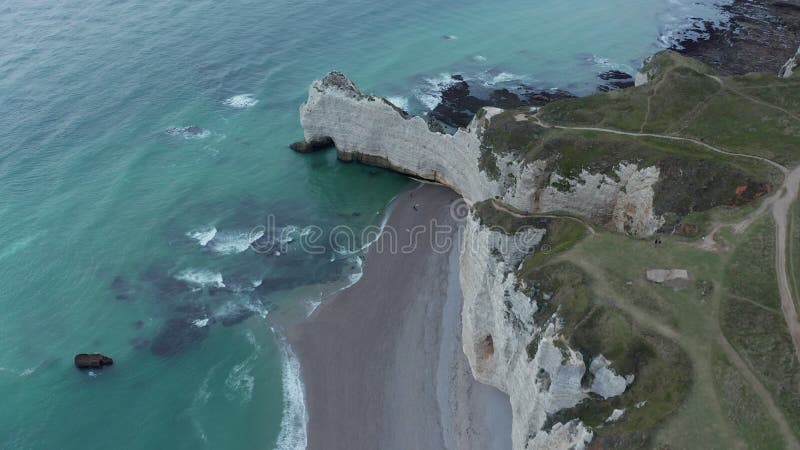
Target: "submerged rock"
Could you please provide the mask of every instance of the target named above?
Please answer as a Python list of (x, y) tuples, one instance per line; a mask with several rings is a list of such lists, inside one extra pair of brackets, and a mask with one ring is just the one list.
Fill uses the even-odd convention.
[(74, 362), (77, 368), (82, 369), (94, 369), (113, 364), (112, 358), (106, 356), (98, 353), (96, 354), (77, 354), (74, 359)]
[(325, 137), (317, 139), (313, 139), (309, 141), (300, 141), (292, 143), (289, 147), (293, 150), (299, 153), (309, 153), (318, 150), (333, 147), (334, 143), (332, 139), (328, 137)]
[(598, 75), (599, 78), (607, 83), (598, 87), (598, 90), (605, 92), (632, 87), (635, 85), (634, 77), (628, 73), (617, 70), (612, 70), (610, 71), (604, 72)]
[(521, 86), (519, 92), (516, 93), (504, 88), (491, 90), (487, 94), (484, 89), (483, 95), (473, 93), (469, 84), (461, 75), (452, 75), (452, 83), (441, 92), (441, 102), (430, 112), (429, 117), (456, 128), (468, 126), (477, 112), (484, 107), (495, 107), (505, 109), (515, 108), (526, 105), (535, 106), (542, 106), (555, 100), (574, 97), (570, 92), (558, 90), (539, 90), (526, 86)]

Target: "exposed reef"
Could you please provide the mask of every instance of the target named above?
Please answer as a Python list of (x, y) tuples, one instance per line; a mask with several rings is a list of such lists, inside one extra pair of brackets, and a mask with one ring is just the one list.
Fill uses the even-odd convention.
[(482, 95), (475, 95), (467, 81), (460, 75), (452, 75), (452, 83), (441, 92), (441, 102), (430, 112), (429, 117), (455, 128), (468, 126), (477, 112), (484, 107), (495, 107), (504, 109), (517, 108), (523, 106), (542, 106), (555, 100), (575, 97), (570, 93), (559, 89), (539, 90), (526, 86), (520, 86), (516, 93), (504, 88), (491, 90)]
[(707, 20), (697, 25), (697, 31), (703, 34), (703, 38), (689, 38), (681, 41), (672, 47), (683, 54), (697, 59), (707, 64), (723, 75), (741, 74), (753, 72), (777, 73), (788, 59), (794, 54), (800, 39), (800, 2), (793, 0), (778, 1), (770, 0), (735, 0), (731, 3), (719, 7), (730, 19), (722, 25)]

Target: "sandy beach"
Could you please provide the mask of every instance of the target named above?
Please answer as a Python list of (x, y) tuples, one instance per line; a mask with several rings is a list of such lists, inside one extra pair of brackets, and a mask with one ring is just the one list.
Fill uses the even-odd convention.
[[(382, 236), (383, 245), (372, 245), (367, 254), (363, 277), (353, 286), (325, 300), (310, 318), (289, 330), (289, 340), (301, 363), (308, 413), (308, 448), (313, 449), (510, 449), (511, 410), (507, 395), (474, 381), (461, 347), (461, 292), (458, 280), (458, 222), (452, 217), (450, 205), (460, 197), (448, 188), (426, 184), (415, 190), (402, 193), (394, 202), (387, 226), (396, 230), (400, 249), (414, 236), (419, 244), (411, 251), (389, 251), (389, 232)], [(455, 241), (449, 251), (435, 251), (429, 243), (432, 232), (430, 222), (435, 219), (439, 226), (450, 225), (449, 237)]]

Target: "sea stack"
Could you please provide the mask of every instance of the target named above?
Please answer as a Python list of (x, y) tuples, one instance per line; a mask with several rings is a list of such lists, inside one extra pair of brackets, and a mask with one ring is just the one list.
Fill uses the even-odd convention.
[(82, 369), (89, 369), (102, 368), (103, 366), (112, 365), (113, 363), (113, 359), (101, 354), (97, 353), (95, 354), (77, 354), (74, 359), (75, 364), (77, 368)]

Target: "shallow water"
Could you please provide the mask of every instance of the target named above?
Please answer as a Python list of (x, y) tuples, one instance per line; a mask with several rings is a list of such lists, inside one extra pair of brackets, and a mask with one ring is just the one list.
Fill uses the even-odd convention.
[[(403, 177), (380, 170), (337, 163), (332, 152), (300, 156), (287, 150), (286, 144), (301, 137), (297, 110), (311, 81), (333, 68), (347, 72), (364, 90), (393, 97), (416, 113), (436, 103), (436, 86), (455, 72), (488, 86), (513, 86), (521, 82), (588, 93), (597, 87), (596, 73), (613, 68), (632, 70), (694, 16), (709, 16), (709, 7), (675, 0), (534, 1), (464, 2), (453, 8), (423, 1), (393, 2), (185, 1), (136, 3), (96, 0), (84, 2), (0, 1), (0, 198), (0, 399), (0, 448), (84, 448), (87, 442), (120, 448), (292, 448), (303, 442), (301, 391), (294, 373), (297, 369), (271, 319), (355, 278), (360, 260), (329, 248), (321, 255), (304, 254), (290, 244), (287, 252), (253, 252), (249, 245), (268, 222), (296, 234), (314, 224), (328, 230), (340, 223), (359, 229), (378, 221), (387, 201), (409, 182)], [(71, 359), (77, 352), (102, 352), (115, 358), (115, 366), (94, 372), (75, 371)]]

